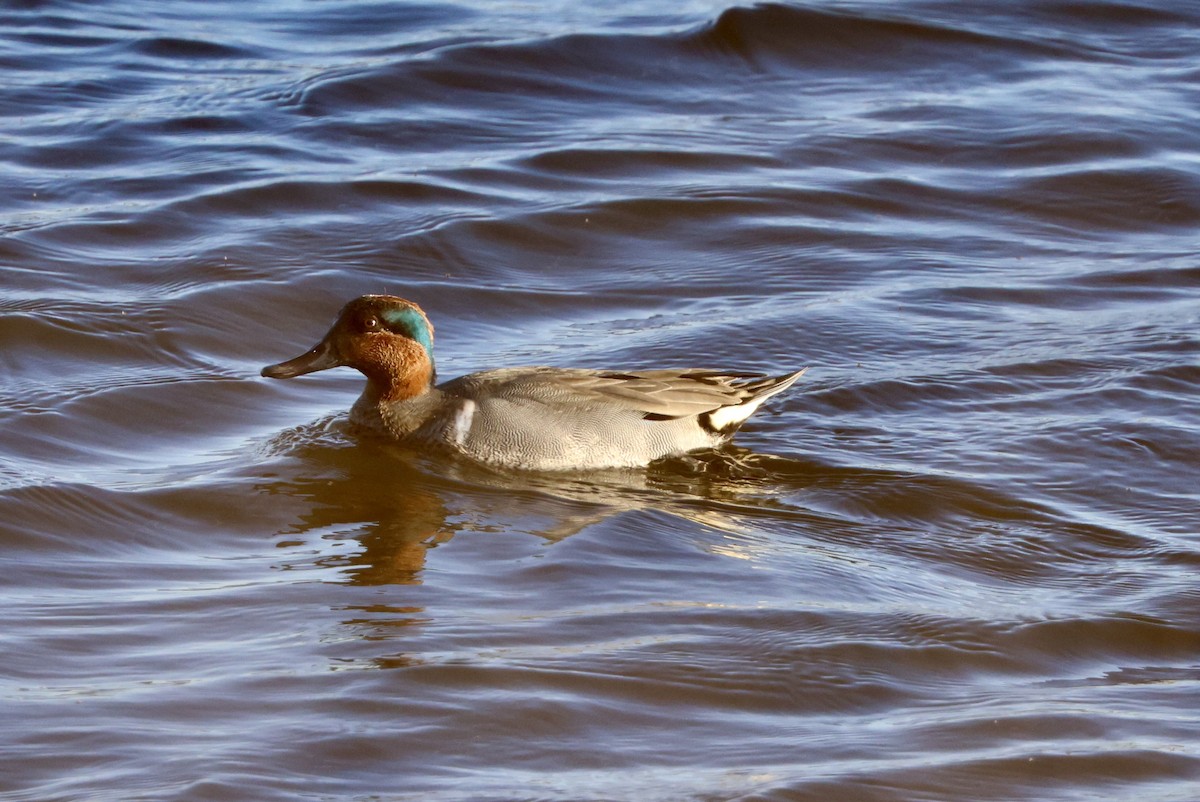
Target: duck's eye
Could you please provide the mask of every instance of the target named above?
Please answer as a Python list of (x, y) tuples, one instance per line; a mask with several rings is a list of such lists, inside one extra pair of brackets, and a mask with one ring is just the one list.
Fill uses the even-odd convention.
[(373, 316), (365, 319), (363, 323), (364, 328), (368, 331), (372, 331), (377, 330), (380, 326), (380, 320)]

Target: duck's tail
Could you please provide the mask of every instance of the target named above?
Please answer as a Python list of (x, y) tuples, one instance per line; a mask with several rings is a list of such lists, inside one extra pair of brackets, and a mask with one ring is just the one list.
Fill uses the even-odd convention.
[(721, 435), (728, 436), (733, 434), (767, 399), (786, 390), (807, 371), (807, 366), (795, 372), (781, 376), (757, 378), (736, 385), (743, 394), (741, 399), (735, 402), (703, 414), (701, 418), (702, 425)]

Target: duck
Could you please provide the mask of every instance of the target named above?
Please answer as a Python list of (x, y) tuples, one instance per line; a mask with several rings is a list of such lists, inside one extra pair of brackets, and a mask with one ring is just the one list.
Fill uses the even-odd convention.
[(367, 384), (349, 412), (350, 423), (412, 446), (441, 448), (489, 466), (540, 471), (565, 471), (643, 467), (654, 461), (724, 445), (765, 401), (789, 388), (808, 368), (781, 375), (699, 369), (602, 370), (540, 366), (488, 369), (438, 384), (433, 353), (434, 327), (418, 304), (397, 296), (380, 294), (360, 296), (344, 305), (331, 328), (313, 348), (295, 358), (262, 368), (262, 377), (284, 380), (336, 367), (351, 367), (364, 374)]

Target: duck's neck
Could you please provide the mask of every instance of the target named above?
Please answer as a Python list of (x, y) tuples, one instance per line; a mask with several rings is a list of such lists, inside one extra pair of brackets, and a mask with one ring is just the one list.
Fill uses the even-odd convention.
[(380, 376), (368, 376), (367, 387), (364, 391), (364, 396), (370, 394), (382, 404), (395, 404), (420, 397), (432, 389), (435, 377), (435, 370), (431, 360), (427, 359), (409, 365), (406, 371), (386, 371)]
[(406, 437), (416, 431), (429, 419), (437, 405), (437, 399), (442, 393), (432, 385), (432, 370), (424, 373), (423, 379), (418, 376), (391, 377), (383, 381), (368, 377), (366, 386), (351, 410), (350, 417), (353, 423), (386, 432), (398, 438)]

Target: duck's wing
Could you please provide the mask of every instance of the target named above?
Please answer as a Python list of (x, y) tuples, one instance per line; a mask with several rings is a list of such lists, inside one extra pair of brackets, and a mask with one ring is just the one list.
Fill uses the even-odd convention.
[(773, 377), (757, 373), (732, 373), (708, 370), (691, 369), (687, 370), (656, 370), (621, 372), (598, 372), (587, 375), (568, 374), (555, 379), (574, 392), (642, 412), (647, 417), (666, 419), (689, 417), (731, 406), (743, 404), (753, 399), (762, 400), (785, 389), (797, 379), (802, 371), (787, 376)]
[(483, 372), (455, 381), (469, 395), (480, 394), (500, 398), (580, 407), (622, 409), (650, 420), (670, 420), (695, 416), (716, 431), (726, 431), (737, 427), (768, 398), (788, 388), (805, 372), (806, 368), (784, 376), (696, 369), (673, 370), (599, 371), (582, 369), (529, 368)]

